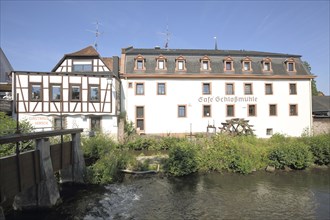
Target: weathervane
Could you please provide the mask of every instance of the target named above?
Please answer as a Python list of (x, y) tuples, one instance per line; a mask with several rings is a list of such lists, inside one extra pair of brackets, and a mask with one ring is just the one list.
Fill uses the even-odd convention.
[(97, 21), (94, 23), (92, 23), (96, 25), (96, 31), (88, 30), (86, 31), (91, 31), (89, 32), (95, 33), (95, 40), (94, 45), (97, 52), (98, 43), (97, 45), (98, 39), (98, 38), (102, 33), (103, 35), (103, 32), (99, 32), (99, 25), (103, 25)]

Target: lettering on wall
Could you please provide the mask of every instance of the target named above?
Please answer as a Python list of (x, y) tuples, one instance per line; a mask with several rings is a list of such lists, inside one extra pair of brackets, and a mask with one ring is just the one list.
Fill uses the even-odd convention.
[(215, 96), (204, 97), (204, 96), (198, 98), (198, 102), (203, 103), (212, 103), (216, 102), (229, 103), (238, 103), (243, 102), (241, 103), (248, 102), (257, 102), (258, 98), (259, 97), (251, 96), (232, 96), (228, 97), (224, 96), (219, 96), (213, 97)]

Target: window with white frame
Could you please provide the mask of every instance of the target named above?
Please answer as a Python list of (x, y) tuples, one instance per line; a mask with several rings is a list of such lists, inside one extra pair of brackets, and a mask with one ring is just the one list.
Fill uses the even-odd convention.
[(178, 56), (180, 57), (176, 58), (176, 69), (174, 70), (179, 71), (186, 71), (186, 61), (184, 57), (182, 56)]

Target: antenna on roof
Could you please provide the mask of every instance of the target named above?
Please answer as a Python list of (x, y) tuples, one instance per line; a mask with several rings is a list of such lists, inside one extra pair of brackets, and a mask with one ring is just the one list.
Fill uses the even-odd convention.
[(171, 33), (170, 33), (168, 28), (168, 24), (167, 23), (166, 32), (164, 33), (159, 33), (166, 36), (166, 39), (164, 47), (166, 49), (168, 49), (169, 45), (169, 42)]
[(94, 23), (92, 23), (96, 25), (96, 31), (88, 30), (86, 31), (91, 31), (89, 32), (95, 33), (95, 40), (94, 45), (97, 52), (98, 43), (97, 45), (98, 39), (98, 38), (102, 33), (103, 35), (103, 32), (99, 32), (99, 25), (103, 25), (97, 21)]
[(215, 43), (215, 50), (218, 50), (217, 43), (217, 37), (214, 37)]

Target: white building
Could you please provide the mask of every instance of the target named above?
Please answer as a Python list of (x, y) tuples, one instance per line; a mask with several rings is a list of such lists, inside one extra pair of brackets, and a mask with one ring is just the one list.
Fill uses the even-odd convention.
[(64, 56), (54, 68), (51, 72), (25, 72), (15, 71), (12, 73), (14, 97), (20, 120), (27, 119), (35, 128), (39, 128), (44, 130), (53, 128), (57, 129), (61, 128), (84, 128), (85, 131), (97, 130), (101, 130), (112, 135), (117, 139), (118, 127), (118, 116), (120, 112), (120, 92), (120, 80), (118, 76), (119, 57), (107, 58), (102, 58), (94, 48), (90, 46), (74, 53), (64, 55)]
[(311, 98), (311, 81), (314, 77), (303, 64), (299, 55), (295, 55), (252, 51), (216, 50), (154, 49), (138, 49), (130, 47), (122, 50), (120, 69), (122, 82), (122, 111), (126, 111), (128, 120), (132, 121), (141, 133), (163, 135), (170, 134), (182, 135), (191, 133), (206, 132), (207, 125), (213, 125), (218, 128), (222, 122), (234, 118), (243, 118), (249, 121), (255, 130), (255, 134), (259, 137), (268, 137), (276, 132), (292, 136), (299, 136), (304, 132), (310, 132), (312, 125)]

